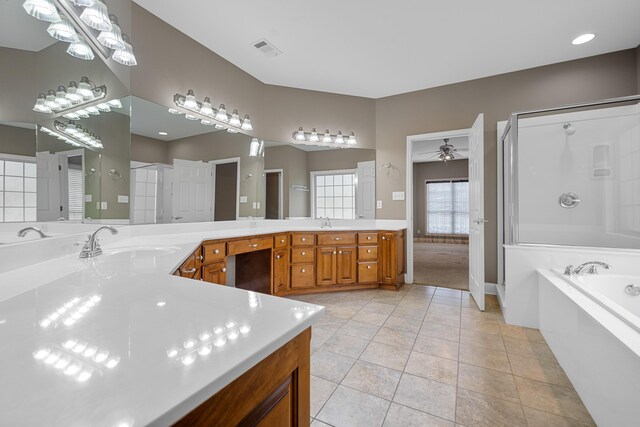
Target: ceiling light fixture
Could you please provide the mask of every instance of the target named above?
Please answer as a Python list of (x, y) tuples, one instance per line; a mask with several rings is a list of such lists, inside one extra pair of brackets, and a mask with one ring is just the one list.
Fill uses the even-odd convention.
[(296, 143), (299, 143), (307, 145), (328, 146), (339, 146), (337, 147), (353, 146), (357, 145), (357, 141), (354, 132), (351, 132), (346, 140), (341, 131), (338, 131), (336, 135), (332, 135), (328, 129), (325, 132), (321, 139), (314, 127), (311, 132), (305, 132), (301, 126), (297, 131), (292, 132), (292, 137)]
[(27, 0), (23, 3), (23, 7), (28, 14), (39, 20), (52, 23), (60, 21), (60, 17), (56, 8), (52, 0)]
[(167, 136), (168, 134), (167, 132), (161, 131), (157, 133), (162, 136)]
[(591, 41), (595, 38), (595, 34), (591, 33), (587, 33), (579, 36), (574, 39), (573, 38), (572, 44), (575, 45), (579, 45), (587, 43)]
[(228, 115), (224, 104), (220, 104), (218, 109), (212, 107), (211, 100), (209, 97), (205, 97), (203, 102), (198, 101), (193, 90), (189, 89), (186, 95), (178, 94), (174, 95), (174, 102), (177, 108), (168, 108), (169, 113), (177, 115), (181, 114), (185, 114), (185, 118), (192, 120), (199, 120), (201, 124), (208, 126), (214, 126), (219, 130), (225, 129), (230, 133), (253, 130), (251, 120), (249, 115), (245, 114), (244, 118), (240, 120), (240, 115), (237, 109), (234, 109), (231, 116)]
[(79, 38), (76, 31), (71, 23), (65, 18), (61, 16), (60, 21), (51, 23), (47, 30), (50, 36), (57, 40), (68, 43), (78, 42)]
[(110, 49), (115, 50), (120, 50), (125, 49), (125, 42), (122, 36), (121, 30), (117, 22), (117, 17), (114, 15), (108, 15), (112, 25), (111, 30), (102, 31), (96, 39), (104, 46)]
[[(47, 96), (42, 92), (37, 98), (33, 110), (37, 112), (44, 113), (62, 112), (92, 103), (105, 98), (107, 93), (107, 89), (105, 85), (97, 86), (84, 75), (79, 84), (74, 81), (70, 82), (68, 87), (63, 86), (59, 86), (57, 90), (49, 90)], [(118, 100), (112, 100), (108, 102), (99, 104), (97, 107), (86, 107), (87, 112), (86, 117), (90, 114), (97, 115), (102, 111), (107, 112), (112, 108), (122, 108), (122, 103)], [(80, 111), (76, 111), (75, 114), (85, 117)]]

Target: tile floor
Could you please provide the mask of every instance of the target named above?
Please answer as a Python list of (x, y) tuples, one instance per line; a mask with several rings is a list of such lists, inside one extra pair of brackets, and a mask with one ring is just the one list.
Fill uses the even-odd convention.
[(400, 291), (371, 290), (307, 295), (293, 298), (326, 306), (326, 315), (313, 329), (311, 371), (311, 414), (313, 427), (434, 426), (545, 426), (584, 426), (595, 425), (593, 421), (538, 330), (505, 325), (496, 297), (487, 296), (487, 310), (480, 313), (468, 292), (420, 285), (407, 285)]

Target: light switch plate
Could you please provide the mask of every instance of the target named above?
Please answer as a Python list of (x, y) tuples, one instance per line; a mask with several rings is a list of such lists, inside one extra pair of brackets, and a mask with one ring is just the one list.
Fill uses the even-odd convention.
[(118, 195), (118, 203), (122, 203), (124, 204), (129, 203), (129, 196), (123, 195)]
[(107, 210), (108, 207), (107, 202), (100, 202), (100, 209), (103, 210)]
[(92, 194), (86, 194), (85, 197), (85, 203), (91, 203), (92, 201)]
[(256, 202), (258, 203), (255, 205), (257, 205), (256, 209), (261, 209), (261, 203), (260, 202)]
[(383, 208), (383, 204), (382, 200), (378, 200), (376, 203), (376, 207), (377, 209), (381, 209)]
[(240, 196), (239, 202), (242, 203), (247, 203), (248, 201), (248, 197), (246, 196)]
[(252, 204), (252, 208), (255, 209), (257, 209), (257, 202), (253, 202)]
[(392, 192), (392, 200), (397, 201), (401, 201), (405, 200), (405, 192), (403, 191)]

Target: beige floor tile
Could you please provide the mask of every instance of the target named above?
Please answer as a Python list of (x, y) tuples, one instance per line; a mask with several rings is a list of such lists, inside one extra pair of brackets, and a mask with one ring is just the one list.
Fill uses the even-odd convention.
[(456, 389), (455, 386), (450, 385), (408, 374), (404, 373), (402, 376), (393, 400), (394, 402), (455, 422)]
[(462, 308), (450, 305), (438, 304), (432, 302), (429, 307), (427, 313), (443, 316), (451, 317), (460, 315)]
[(343, 386), (339, 386), (317, 416), (317, 419), (336, 427), (346, 426), (353, 427), (365, 427), (378, 426), (382, 425), (390, 403), (389, 401), (355, 390)]
[(332, 382), (312, 375), (310, 383), (311, 417), (315, 417), (325, 403), (338, 386), (338, 384)]
[(496, 335), (500, 335), (500, 329), (496, 320), (483, 320), (467, 319), (463, 318), (461, 321), (461, 328), (464, 329), (483, 332), (484, 333), (488, 333)]
[(523, 407), (526, 419), (529, 427), (579, 427), (594, 426), (596, 424), (586, 423), (541, 411), (531, 408)]
[(392, 403), (389, 409), (383, 425), (383, 427), (454, 427), (454, 423), (434, 416), (396, 403)]
[(371, 342), (359, 358), (361, 360), (383, 366), (389, 368), (401, 371), (404, 369), (410, 353), (410, 350), (375, 342)]
[(427, 322), (458, 328), (460, 328), (461, 324), (461, 320), (459, 316), (452, 317), (448, 315), (436, 314), (428, 312), (422, 322)]
[(516, 403), (520, 403), (518, 394), (514, 379), (512, 375), (494, 370), (461, 363), (460, 362), (458, 377), (458, 387)]
[(315, 418), (311, 424), (311, 427), (332, 427), (332, 426), (321, 421)]
[(462, 298), (462, 290), (443, 288), (437, 288), (435, 292), (435, 296), (438, 297), (444, 297), (460, 299)]
[(456, 422), (465, 426), (482, 427), (508, 427), (527, 426), (522, 407), (521, 405), (481, 394), (458, 388), (456, 410)]
[(313, 375), (339, 384), (349, 371), (355, 362), (355, 359), (345, 356), (321, 350), (317, 350), (311, 357), (311, 375)]
[(509, 354), (513, 354), (538, 359), (556, 361), (556, 359), (548, 345), (545, 343), (540, 343), (517, 339), (505, 335), (503, 338), (506, 350)]
[(588, 412), (575, 391), (571, 388), (559, 386), (515, 376), (515, 379), (521, 402), (525, 406), (584, 422), (591, 423), (593, 422)]
[(405, 367), (405, 372), (414, 375), (448, 384), (457, 385), (458, 369), (458, 362), (456, 361), (435, 356), (414, 351), (412, 351)]
[(423, 309), (428, 308), (429, 302), (425, 300), (424, 301), (418, 300), (411, 298), (407, 299), (403, 299), (397, 306), (398, 307), (419, 310)]
[(459, 342), (460, 333), (460, 329), (457, 327), (444, 325), (430, 321), (424, 321), (418, 335), (425, 335), (437, 338), (444, 339), (451, 341)]
[(401, 372), (378, 365), (358, 360), (354, 365), (341, 384), (348, 387), (388, 400), (392, 399), (401, 376)]
[(394, 316), (392, 314), (385, 322), (384, 326), (388, 328), (417, 334), (420, 329), (423, 321)]
[(472, 308), (478, 310), (480, 310), (479, 309), (475, 301), (471, 298), (466, 298), (468, 299), (463, 298), (462, 301), (462, 307), (465, 308)]
[(508, 336), (519, 339), (533, 342), (544, 343), (546, 342), (540, 331), (536, 329), (526, 328), (518, 326), (505, 324), (500, 324), (501, 332), (503, 336)]
[(403, 348), (411, 350), (416, 340), (417, 334), (408, 332), (400, 331), (384, 327), (382, 327), (373, 339), (373, 341), (389, 345)]
[(371, 301), (374, 302), (388, 304), (392, 305), (396, 305), (401, 302), (405, 295), (403, 294), (395, 293), (392, 295), (383, 295), (374, 297)]
[(379, 329), (378, 326), (365, 323), (359, 322), (352, 320), (348, 320), (338, 331), (338, 333), (357, 337), (362, 338), (369, 340), (373, 338), (376, 334)]
[(503, 340), (500, 334), (489, 333), (477, 330), (461, 329), (460, 332), (460, 344), (470, 344), (491, 349), (495, 349), (504, 350), (505, 349)]
[(326, 309), (325, 315), (327, 314), (335, 317), (341, 319), (349, 319), (355, 315), (360, 309), (334, 306), (327, 306)]
[(443, 296), (439, 296), (437, 292), (433, 297), (431, 301), (431, 304), (445, 305), (450, 306), (457, 307), (457, 308), (461, 307), (461, 298), (452, 298)]
[(328, 330), (332, 332), (336, 331), (345, 324), (347, 320), (345, 319), (335, 318), (337, 317), (325, 313), (325, 315), (314, 325), (320, 328)]
[(396, 309), (392, 312), (392, 316), (400, 317), (422, 321), (426, 314), (427, 311), (426, 304), (425, 307), (420, 309), (403, 306), (396, 307)]
[(459, 360), (460, 362), (504, 372), (511, 373), (509, 362), (506, 352), (503, 350), (497, 349), (493, 349), (486, 347), (469, 344), (461, 344), (460, 349)]
[(389, 316), (385, 314), (378, 313), (366, 311), (360, 311), (352, 317), (352, 321), (353, 320), (360, 322), (374, 325), (378, 326), (382, 326)]
[(321, 349), (357, 359), (370, 342), (369, 340), (347, 335), (336, 333), (326, 340)]
[(425, 335), (419, 335), (416, 340), (413, 349), (415, 351), (457, 361), (459, 352), (459, 343), (452, 341), (446, 340)]
[(397, 305), (384, 304), (379, 302), (370, 302), (361, 309), (364, 311), (368, 311), (377, 313), (382, 314), (390, 315), (393, 311)]
[(573, 387), (570, 381), (561, 367), (556, 361), (535, 359), (516, 355), (508, 355), (513, 373), (518, 376), (567, 387)]

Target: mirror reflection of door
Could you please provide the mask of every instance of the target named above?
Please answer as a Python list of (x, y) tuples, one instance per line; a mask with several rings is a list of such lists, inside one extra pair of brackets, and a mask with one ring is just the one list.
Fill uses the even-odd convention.
[(83, 162), (84, 154), (82, 149), (54, 153), (42, 152), (37, 153), (38, 206), (38, 221), (52, 221), (62, 219), (74, 221), (80, 221), (84, 219), (84, 203), (85, 195)]
[(282, 173), (281, 169), (276, 171), (265, 171), (265, 219), (283, 219), (282, 212)]
[(235, 162), (216, 164), (214, 166), (214, 177), (215, 181), (214, 202), (214, 221), (225, 221), (236, 220), (238, 169), (238, 163), (234, 161)]

